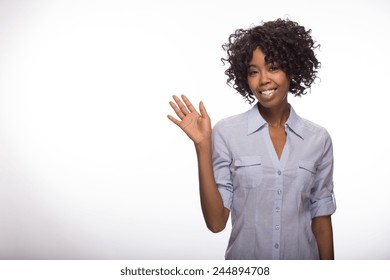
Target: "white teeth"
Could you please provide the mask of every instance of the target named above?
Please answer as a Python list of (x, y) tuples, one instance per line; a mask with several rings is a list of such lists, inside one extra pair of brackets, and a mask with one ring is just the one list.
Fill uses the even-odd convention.
[(273, 90), (269, 90), (261, 91), (261, 94), (268, 95), (268, 96), (272, 94), (275, 90), (274, 88)]

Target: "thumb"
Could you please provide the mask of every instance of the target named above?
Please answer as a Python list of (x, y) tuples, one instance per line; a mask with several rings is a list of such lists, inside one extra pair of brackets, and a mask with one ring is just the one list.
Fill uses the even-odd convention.
[(199, 109), (201, 116), (205, 118), (209, 118), (209, 116), (204, 105), (202, 101), (199, 103)]

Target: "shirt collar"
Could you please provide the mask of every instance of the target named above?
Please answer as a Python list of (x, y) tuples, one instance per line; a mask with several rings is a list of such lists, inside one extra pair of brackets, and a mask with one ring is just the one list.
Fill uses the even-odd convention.
[[(248, 132), (247, 130), (248, 135), (253, 133), (267, 125), (267, 123), (261, 115), (258, 110), (258, 107), (257, 102), (248, 113)], [(303, 139), (303, 123), (302, 119), (298, 116), (292, 106), (290, 104), (290, 114), (288, 119), (286, 123), (286, 128), (290, 129), (291, 131), (299, 137)]]
[(248, 132), (247, 130), (248, 135), (253, 133), (266, 125), (267, 123), (263, 118), (259, 112), (257, 103), (256, 103), (249, 112), (248, 117)]
[(288, 128), (295, 134), (302, 139), (304, 139), (303, 131), (304, 129), (304, 123), (301, 117), (298, 116), (292, 106), (290, 104), (290, 114), (288, 119), (286, 123), (286, 128)]

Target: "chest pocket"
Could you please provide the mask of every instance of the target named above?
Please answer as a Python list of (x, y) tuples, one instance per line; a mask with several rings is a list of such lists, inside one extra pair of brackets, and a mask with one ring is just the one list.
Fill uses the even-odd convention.
[(260, 186), (262, 181), (263, 175), (263, 171), (262, 164), (260, 156), (243, 156), (235, 159), (235, 185), (238, 186), (248, 188), (255, 188)]
[(300, 160), (299, 163), (298, 178), (298, 182), (300, 186), (302, 192), (309, 193), (311, 190), (313, 186), (317, 169), (314, 162), (304, 160)]

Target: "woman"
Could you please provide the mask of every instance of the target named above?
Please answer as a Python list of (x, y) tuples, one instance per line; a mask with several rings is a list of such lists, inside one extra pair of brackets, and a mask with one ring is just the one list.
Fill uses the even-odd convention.
[(298, 116), (288, 101), (288, 92), (298, 96), (305, 94), (317, 76), (317, 69), (321, 66), (313, 51), (317, 47), (310, 35), (311, 31), (290, 20), (277, 19), (246, 30), (240, 29), (229, 37), (229, 42), (222, 46), (227, 52), (227, 58), (222, 60), (230, 64), (226, 72), (229, 82), (249, 103), (257, 101), (250, 111), (219, 121), (212, 130), (210, 119), (203, 103), (199, 103), (199, 113), (184, 95), (181, 99), (176, 96), (170, 104), (179, 119), (168, 115), (169, 119), (183, 130), (195, 144), (198, 163), (199, 181), (202, 211), (208, 228), (213, 232), (223, 231), (231, 214), (232, 230), (226, 254), (226, 259), (334, 259), (333, 238), (331, 216), (336, 210), (333, 192), (333, 154), (331, 138), (325, 129)]

